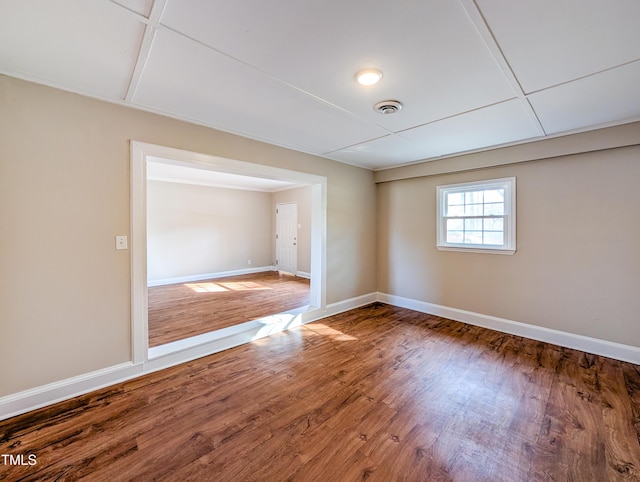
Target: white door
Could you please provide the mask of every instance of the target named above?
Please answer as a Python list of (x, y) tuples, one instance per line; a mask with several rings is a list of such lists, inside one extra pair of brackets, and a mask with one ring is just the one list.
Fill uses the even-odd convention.
[(297, 270), (297, 203), (285, 203), (276, 205), (276, 258), (277, 270), (295, 274)]

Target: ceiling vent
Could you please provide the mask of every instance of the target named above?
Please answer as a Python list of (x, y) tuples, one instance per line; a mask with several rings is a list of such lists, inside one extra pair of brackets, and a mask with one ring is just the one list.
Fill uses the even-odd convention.
[(382, 114), (393, 114), (397, 112), (402, 109), (402, 105), (399, 101), (393, 100), (383, 101), (378, 103), (374, 106), (374, 110)]

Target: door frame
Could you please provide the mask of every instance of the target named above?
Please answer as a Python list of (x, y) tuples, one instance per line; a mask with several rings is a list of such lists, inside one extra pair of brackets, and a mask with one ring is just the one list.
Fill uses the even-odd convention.
[[(155, 161), (248, 176), (290, 181), (311, 186), (311, 260), (310, 305), (305, 314), (309, 314), (308, 319), (314, 317), (312, 313), (326, 310), (326, 239), (327, 181), (326, 177), (285, 169), (226, 158), (132, 140), (130, 145), (131, 165), (131, 326), (132, 360), (134, 364), (149, 362), (148, 329), (147, 245), (147, 159)], [(173, 363), (195, 358), (184, 348), (179, 352), (169, 352)], [(197, 352), (207, 354), (208, 350), (199, 345)], [(217, 351), (212, 343), (211, 353)], [(215, 346), (227, 346), (219, 343)], [(233, 334), (239, 340), (238, 334)]]

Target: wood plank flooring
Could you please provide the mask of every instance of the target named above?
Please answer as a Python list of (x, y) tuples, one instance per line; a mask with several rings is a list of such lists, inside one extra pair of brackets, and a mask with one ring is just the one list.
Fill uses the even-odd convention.
[(640, 367), (638, 366), (377, 303), (242, 346), (0, 422), (0, 454), (33, 454), (38, 458), (36, 466), (0, 466), (0, 480), (37, 480), (298, 481), (601, 481), (640, 480)]
[(269, 271), (260, 273), (148, 288), (148, 305), (149, 346), (152, 347), (206, 333), (259, 318), (304, 306), (309, 304), (309, 279)]

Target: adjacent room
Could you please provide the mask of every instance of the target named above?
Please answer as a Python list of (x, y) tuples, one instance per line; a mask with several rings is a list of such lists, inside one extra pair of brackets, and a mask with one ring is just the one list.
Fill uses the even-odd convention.
[[(310, 305), (311, 219), (311, 186), (283, 180), (259, 178), (206, 169), (196, 164), (184, 165), (153, 158), (146, 163), (146, 211), (148, 314), (148, 335), (150, 348), (190, 338), (193, 343), (200, 342), (198, 336), (267, 317), (305, 308)], [(182, 343), (173, 348), (184, 347)]]
[(427, 0), (420, 2), (224, 2), (216, 0), (4, 0), (0, 8), (0, 480), (432, 481), (640, 480), (640, 224), (636, 221), (640, 203), (640, 3), (635, 1)]

